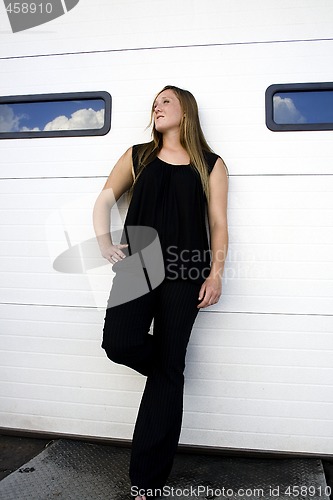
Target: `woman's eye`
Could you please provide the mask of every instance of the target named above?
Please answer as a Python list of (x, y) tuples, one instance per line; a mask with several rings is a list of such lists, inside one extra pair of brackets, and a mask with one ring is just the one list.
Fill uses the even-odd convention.
[[(166, 99), (162, 101), (163, 104), (167, 104), (171, 101), (168, 99)], [(158, 106), (158, 103), (155, 103), (153, 107), (153, 111), (154, 109), (155, 111)]]

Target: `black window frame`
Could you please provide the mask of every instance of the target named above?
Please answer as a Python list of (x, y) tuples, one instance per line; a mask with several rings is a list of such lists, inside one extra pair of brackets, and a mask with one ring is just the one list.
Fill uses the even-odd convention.
[(269, 130), (281, 132), (286, 131), (318, 131), (333, 130), (333, 123), (315, 123), (285, 124), (278, 124), (273, 120), (274, 112), (273, 98), (275, 94), (282, 92), (317, 92), (330, 90), (333, 91), (333, 82), (321, 82), (313, 83), (301, 83), (275, 84), (271, 85), (266, 89), (265, 96), (265, 105), (266, 125)]
[(90, 91), (88, 92), (54, 93), (40, 94), (19, 95), (9, 96), (0, 96), (0, 104), (18, 104), (61, 101), (67, 101), (100, 99), (104, 101), (105, 105), (104, 122), (103, 128), (95, 129), (69, 130), (34, 131), (30, 131), (0, 132), (0, 139), (8, 139), (43, 138), (60, 137), (101, 136), (105, 135), (110, 131), (111, 123), (112, 97), (107, 91)]

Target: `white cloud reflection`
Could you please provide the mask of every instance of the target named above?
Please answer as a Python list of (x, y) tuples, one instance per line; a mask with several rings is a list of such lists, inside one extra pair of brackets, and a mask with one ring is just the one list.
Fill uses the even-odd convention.
[(278, 124), (295, 124), (306, 123), (306, 119), (297, 108), (294, 103), (292, 99), (288, 97), (283, 98), (276, 94), (273, 98), (274, 122)]
[(56, 118), (45, 125), (44, 131), (65, 130), (75, 130), (94, 129), (98, 129), (103, 127), (104, 123), (104, 109), (97, 111), (95, 111), (91, 108), (87, 109), (81, 109), (74, 112), (69, 119), (64, 115), (56, 117)]
[(15, 132), (19, 130), (19, 123), (23, 116), (17, 116), (9, 105), (2, 105), (0, 108), (0, 132)]

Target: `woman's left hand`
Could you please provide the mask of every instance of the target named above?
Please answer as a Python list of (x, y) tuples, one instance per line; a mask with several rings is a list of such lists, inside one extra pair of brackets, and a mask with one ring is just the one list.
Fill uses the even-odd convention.
[(202, 301), (196, 306), (199, 308), (204, 308), (217, 303), (221, 295), (222, 289), (222, 280), (220, 276), (214, 277), (208, 277), (202, 285), (200, 290), (198, 299)]

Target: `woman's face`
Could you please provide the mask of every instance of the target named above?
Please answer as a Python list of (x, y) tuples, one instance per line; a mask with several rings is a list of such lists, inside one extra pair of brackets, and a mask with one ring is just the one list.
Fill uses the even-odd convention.
[(168, 89), (160, 93), (155, 100), (153, 107), (153, 116), (155, 129), (159, 132), (162, 133), (173, 131), (179, 131), (181, 121), (183, 116), (183, 112), (178, 98), (172, 90)]

